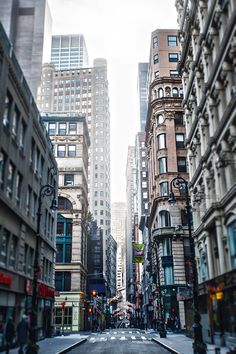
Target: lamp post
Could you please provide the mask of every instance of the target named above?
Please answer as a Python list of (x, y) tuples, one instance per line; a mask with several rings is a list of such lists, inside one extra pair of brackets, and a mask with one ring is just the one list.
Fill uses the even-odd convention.
[(33, 345), (32, 348), (31, 353), (37, 353), (37, 348), (36, 344), (37, 338), (37, 323), (38, 301), (38, 278), (40, 273), (39, 264), (39, 255), (40, 233), (40, 227), (42, 212), (42, 197), (48, 197), (53, 196), (52, 202), (50, 208), (55, 211), (58, 207), (57, 204), (55, 188), (52, 185), (48, 184), (41, 187), (39, 193), (38, 207), (37, 216), (37, 220), (36, 243), (35, 249), (34, 270), (33, 280), (32, 299), (32, 309), (31, 322), (30, 335), (30, 339)]
[(193, 290), (193, 299), (194, 321), (193, 328), (194, 332), (193, 353), (196, 354), (206, 354), (206, 345), (203, 340), (202, 335), (201, 317), (199, 312), (198, 295), (198, 279), (196, 263), (195, 259), (195, 255), (194, 240), (192, 236), (192, 228), (191, 221), (192, 217), (191, 210), (190, 200), (188, 188), (188, 182), (183, 178), (177, 175), (170, 183), (170, 192), (169, 203), (173, 206), (175, 202), (175, 196), (173, 190), (173, 186), (183, 192), (185, 197), (186, 204), (187, 218), (189, 238), (191, 258), (193, 277), (192, 292)]

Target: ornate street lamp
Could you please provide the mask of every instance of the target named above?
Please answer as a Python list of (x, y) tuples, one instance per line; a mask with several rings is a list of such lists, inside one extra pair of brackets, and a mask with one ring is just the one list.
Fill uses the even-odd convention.
[(191, 259), (193, 275), (193, 285), (192, 283), (193, 299), (194, 321), (193, 328), (194, 332), (193, 353), (196, 354), (206, 354), (206, 345), (203, 340), (202, 335), (201, 317), (199, 312), (198, 295), (198, 279), (196, 263), (195, 259), (195, 255), (194, 240), (192, 236), (192, 217), (190, 201), (189, 193), (188, 188), (188, 182), (183, 178), (177, 175), (170, 183), (170, 192), (169, 203), (173, 206), (175, 202), (175, 196), (173, 191), (173, 187), (179, 189), (181, 195), (185, 195), (188, 228), (189, 236), (190, 249), (191, 255)]
[(40, 232), (40, 227), (42, 211), (41, 212), (42, 206), (42, 197), (53, 197), (50, 208), (53, 210), (57, 210), (58, 208), (55, 189), (52, 185), (48, 184), (41, 187), (39, 193), (38, 207), (37, 216), (37, 221), (36, 244), (35, 250), (34, 269), (33, 281), (32, 300), (32, 313), (30, 327), (31, 325), (30, 332), (30, 339), (33, 345), (32, 346), (31, 353), (37, 353), (37, 347), (36, 343), (37, 339), (37, 324), (38, 302), (38, 288), (39, 266), (39, 256)]

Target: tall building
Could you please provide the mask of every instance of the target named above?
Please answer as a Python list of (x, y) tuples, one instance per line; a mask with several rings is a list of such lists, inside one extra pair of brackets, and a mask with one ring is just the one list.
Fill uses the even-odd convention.
[(81, 68), (86, 68), (89, 66), (88, 61), (88, 54), (85, 41), (83, 33), (78, 35), (56, 35), (52, 36), (51, 57), (51, 63), (54, 64), (56, 70), (76, 69)]
[(236, 88), (235, 70), (236, 66), (236, 48), (235, 44), (236, 22), (236, 5), (234, 1), (217, 1), (210, 2), (176, 1), (180, 27), (180, 40), (182, 47), (179, 68), (183, 81), (186, 130), (186, 142), (188, 150), (188, 158), (190, 178), (190, 188), (192, 199), (195, 247), (199, 279), (199, 303), (202, 320), (204, 338), (209, 342), (213, 342), (217, 345), (235, 346), (236, 328), (235, 298), (236, 290), (236, 188), (235, 176), (236, 158), (235, 152), (236, 132), (235, 116)]
[(140, 125), (140, 131), (143, 132), (145, 131), (146, 121), (147, 116), (148, 98), (148, 63), (139, 63), (138, 66), (138, 84), (139, 104)]
[(38, 99), (38, 104), (42, 112), (48, 113), (52, 112), (57, 113), (61, 113), (76, 114), (80, 112), (86, 116), (91, 144), (89, 154), (89, 168), (88, 172), (89, 186), (89, 202), (90, 210), (97, 222), (98, 227), (100, 227), (103, 235), (103, 247), (104, 255), (103, 259), (104, 265), (104, 276), (108, 278), (107, 270), (106, 255), (107, 243), (111, 232), (110, 227), (110, 126), (109, 101), (108, 92), (107, 69), (107, 63), (105, 59), (100, 58), (94, 60), (94, 67), (90, 68), (76, 69), (67, 70), (63, 71), (55, 70), (52, 64), (47, 64), (43, 65), (42, 84)]
[(127, 214), (126, 203), (122, 202), (113, 202), (111, 210), (111, 233), (117, 243), (117, 275), (116, 273), (117, 280), (116, 287), (118, 292), (120, 291), (124, 291), (126, 287), (126, 276), (125, 278), (126, 270), (126, 230)]
[(149, 228), (150, 232), (149, 265), (147, 269), (149, 273), (149, 302), (145, 308), (148, 321), (156, 320), (161, 318), (166, 322), (169, 317), (172, 322), (177, 317), (180, 322), (181, 328), (185, 328), (185, 309), (183, 300), (178, 297), (181, 288), (187, 289), (187, 285), (190, 281), (188, 276), (189, 252), (189, 242), (184, 197), (176, 192), (176, 204), (171, 208), (168, 202), (169, 196), (169, 185), (174, 177), (181, 176), (188, 180), (188, 175), (185, 143), (185, 128), (183, 118), (182, 97), (183, 99), (181, 78), (177, 74), (177, 65), (179, 58), (179, 48), (177, 36), (177, 30), (157, 30), (151, 33), (151, 41), (149, 71), (149, 103), (146, 130), (146, 137), (148, 172), (149, 201), (150, 205)]
[(49, 60), (46, 53), (50, 52), (51, 24), (52, 24), (51, 15), (47, 0), (10, 0), (8, 1), (0, 1), (0, 20), (2, 23), (9, 38), (28, 84), (35, 99), (37, 96), (37, 91), (40, 85), (41, 81), (42, 63)]
[[(85, 116), (79, 115), (59, 115), (56, 114), (43, 116), (43, 120), (53, 145), (59, 172), (58, 209), (56, 240), (56, 246), (57, 250), (55, 272), (55, 289), (60, 293), (55, 299), (55, 325), (67, 331), (78, 331), (84, 329), (86, 315), (83, 309), (85, 304), (87, 281), (87, 242), (89, 225), (88, 204), (88, 149), (90, 144), (87, 124)], [(61, 304), (65, 301), (65, 309), (63, 313)], [(68, 318), (64, 324), (64, 317)]]
[(126, 169), (126, 188), (127, 210), (126, 243), (126, 299), (131, 302), (135, 301), (134, 300), (135, 292), (134, 276), (135, 268), (134, 270), (133, 260), (132, 243), (134, 242), (133, 231), (134, 217), (137, 209), (136, 196), (136, 176), (135, 153), (135, 146), (129, 146), (128, 151)]
[[(50, 334), (53, 323), (55, 235), (56, 218), (50, 207), (53, 201), (52, 196), (43, 193), (49, 183), (52, 187), (50, 191), (57, 193), (57, 165), (54, 157), (51, 143), (47, 134), (31, 93), (6, 35), (0, 23), (0, 75), (1, 79), (0, 100), (0, 212), (0, 319), (0, 351), (5, 344), (4, 330), (7, 319), (11, 316), (14, 323), (18, 323), (25, 312), (31, 317), (32, 311), (33, 281), (35, 277), (35, 258), (38, 253), (38, 280), (37, 289), (38, 305), (37, 312), (38, 316), (37, 323), (39, 338)], [(42, 205), (40, 216), (39, 215), (40, 205)], [(40, 225), (37, 224), (40, 217)]]

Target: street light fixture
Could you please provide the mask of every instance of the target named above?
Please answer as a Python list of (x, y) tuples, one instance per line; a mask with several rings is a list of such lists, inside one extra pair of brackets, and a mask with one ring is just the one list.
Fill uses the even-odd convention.
[(40, 232), (40, 227), (42, 212), (42, 197), (53, 197), (50, 208), (52, 210), (57, 210), (58, 208), (55, 189), (52, 185), (48, 184), (41, 187), (39, 193), (38, 207), (37, 216), (37, 220), (36, 243), (35, 249), (34, 270), (33, 280), (32, 301), (32, 315), (31, 319), (30, 338), (33, 344), (34, 350), (32, 347), (32, 354), (37, 352), (37, 348), (36, 344), (37, 338), (37, 323), (38, 301), (38, 291), (37, 286), (38, 288), (39, 266), (39, 256)]
[(194, 240), (192, 236), (192, 224), (191, 226), (192, 218), (190, 200), (188, 188), (188, 182), (183, 178), (177, 175), (170, 183), (170, 191), (169, 202), (172, 207), (175, 202), (175, 196), (173, 191), (173, 187), (179, 189), (180, 193), (185, 196), (187, 216), (189, 238), (191, 257), (192, 268), (193, 274), (193, 285), (192, 283), (193, 299), (194, 321), (193, 328), (194, 332), (193, 353), (196, 354), (206, 354), (206, 345), (203, 340), (202, 335), (201, 317), (199, 312), (198, 295), (198, 279), (196, 263), (195, 259), (195, 255)]

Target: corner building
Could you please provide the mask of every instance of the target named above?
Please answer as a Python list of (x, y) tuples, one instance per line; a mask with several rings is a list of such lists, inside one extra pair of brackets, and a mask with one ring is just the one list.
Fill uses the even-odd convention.
[(185, 143), (185, 129), (182, 104), (183, 93), (181, 80), (177, 72), (177, 65), (179, 58), (179, 45), (177, 35), (177, 30), (158, 30), (152, 32), (151, 39), (149, 70), (149, 99), (146, 129), (146, 138), (148, 173), (149, 203), (150, 212), (149, 221), (150, 236), (148, 257), (150, 263), (145, 267), (149, 274), (149, 284), (145, 296), (145, 311), (147, 318), (147, 323), (155, 323), (162, 318), (167, 323), (173, 323), (168, 329), (175, 330), (174, 320), (177, 316), (179, 323), (179, 327), (184, 328), (186, 323), (186, 318), (184, 300), (178, 296), (181, 289), (186, 289), (189, 282), (188, 273), (189, 247), (188, 230), (186, 216), (184, 196), (182, 196), (176, 191), (176, 201), (175, 206), (171, 207), (168, 202), (169, 196), (169, 186), (172, 179), (178, 176), (188, 179), (188, 175)]
[(236, 64), (236, 6), (235, 1), (212, 1), (176, 1), (180, 28), (179, 37), (182, 45), (179, 69), (183, 79), (184, 95), (183, 105), (185, 110), (186, 132), (193, 213), (194, 233), (199, 280), (199, 300), (202, 317), (203, 333), (206, 340), (217, 345), (236, 346), (235, 314), (236, 288), (236, 198), (236, 156), (235, 152), (236, 140), (236, 80), (235, 76)]

